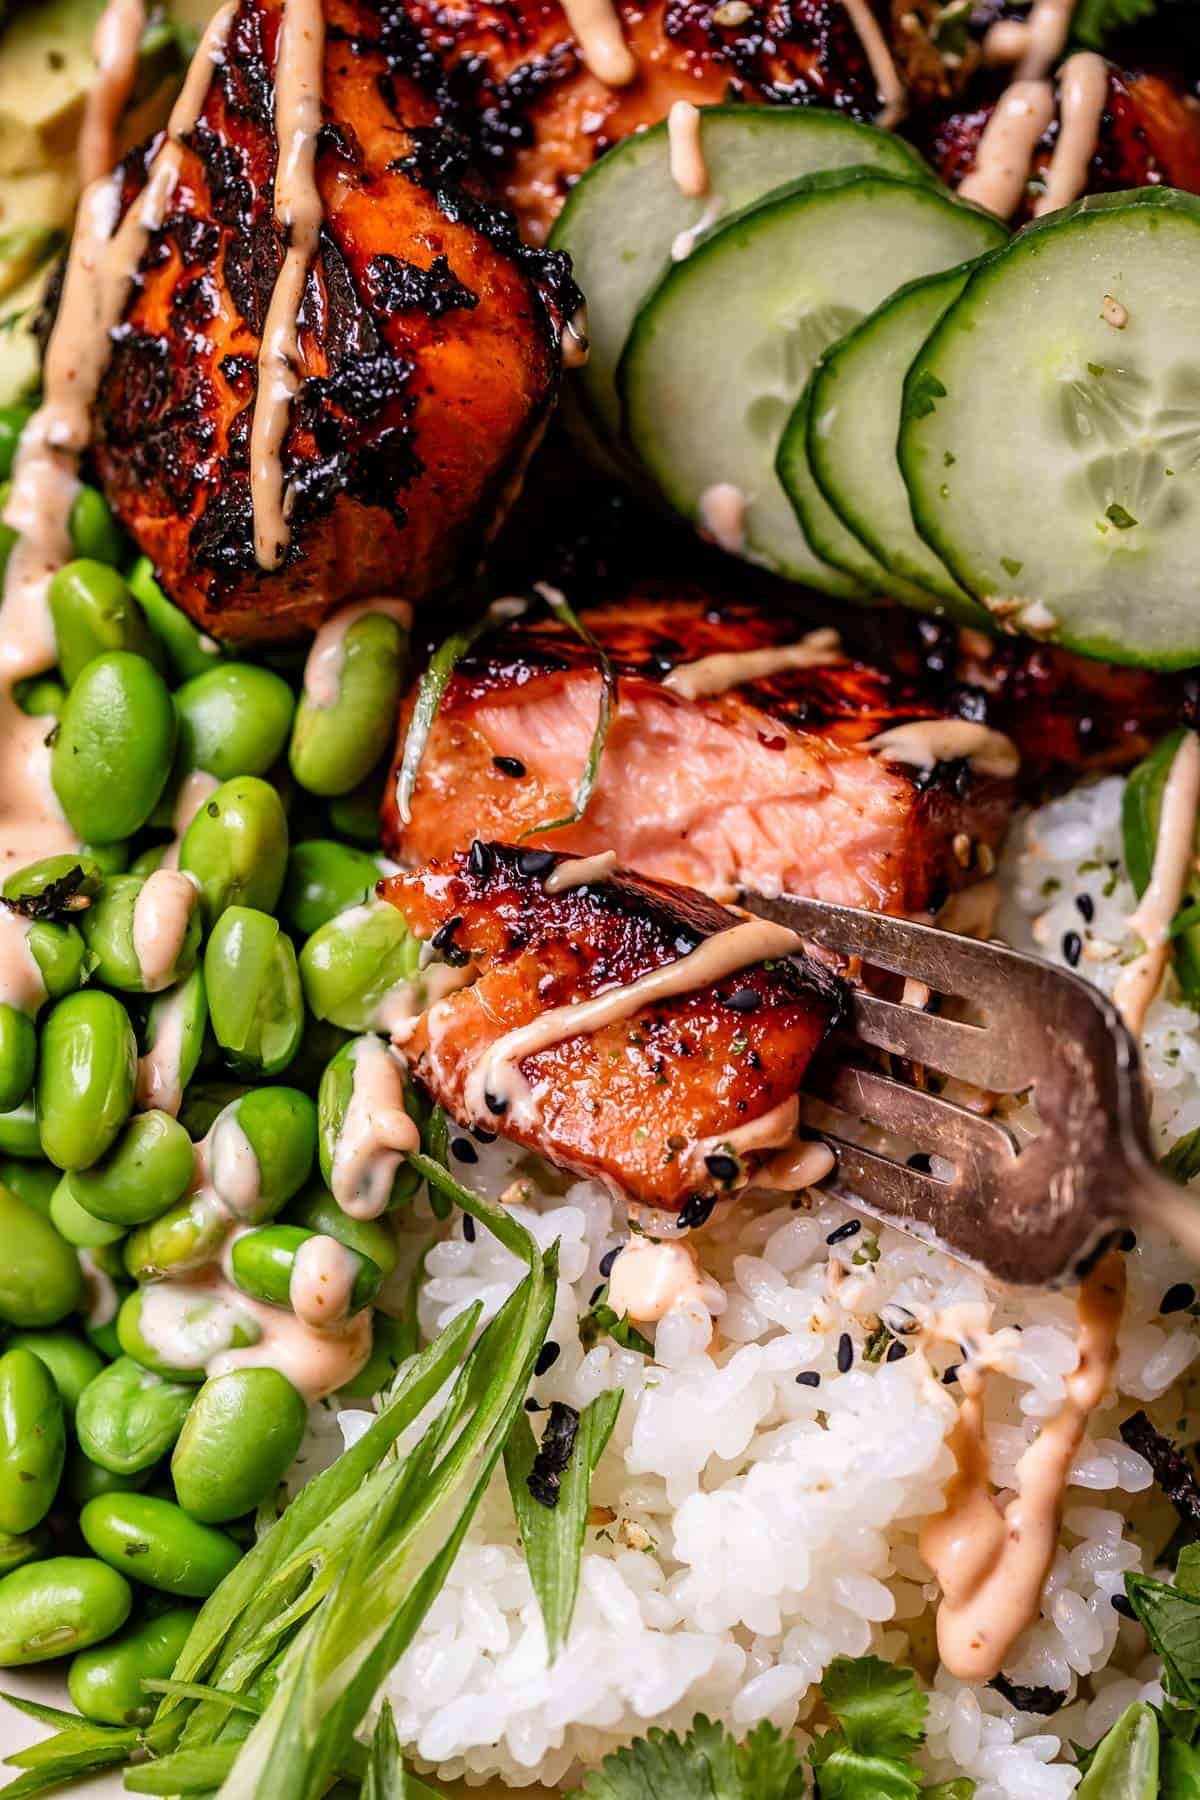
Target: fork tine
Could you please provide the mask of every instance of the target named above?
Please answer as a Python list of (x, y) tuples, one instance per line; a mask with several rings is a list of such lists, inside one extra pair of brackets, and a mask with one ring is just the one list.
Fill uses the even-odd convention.
[(876, 1071), (840, 1061), (824, 1067), (808, 1085), (809, 1091), (846, 1113), (866, 1119), (886, 1132), (926, 1145), (936, 1145), (936, 1153), (960, 1167), (960, 1173), (979, 1177), (985, 1170), (993, 1176), (1014, 1163), (1018, 1149), (1016, 1137), (999, 1122)]
[(1028, 1061), (1018, 1046), (1000, 1032), (944, 1018), (857, 991), (852, 997), (852, 1024), (855, 1034), (866, 1043), (994, 1092), (1018, 1092), (1029, 1083)]
[(838, 1163), (821, 1187), (854, 1206), (934, 1240), (928, 1221), (938, 1215), (947, 1197), (947, 1185), (928, 1174), (894, 1162), (885, 1157), (841, 1138), (826, 1129), (822, 1134), (836, 1151)]

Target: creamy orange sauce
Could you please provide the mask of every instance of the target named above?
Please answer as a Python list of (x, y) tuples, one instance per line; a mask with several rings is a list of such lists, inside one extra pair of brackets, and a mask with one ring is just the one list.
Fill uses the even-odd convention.
[(1035, 215), (1040, 217), (1073, 202), (1086, 189), (1089, 168), (1097, 146), (1101, 124), (1109, 95), (1109, 70), (1104, 58), (1091, 51), (1072, 56), (1061, 69), (1059, 97), (1060, 129), (1046, 177), (1045, 190), (1034, 206)]
[(616, 853), (610, 850), (597, 853), (589, 857), (567, 860), (555, 867), (543, 882), (544, 891), (549, 895), (556, 895), (592, 883), (606, 880), (616, 870), (617, 860)]
[(268, 307), (258, 354), (256, 395), (251, 430), (250, 463), (256, 558), (261, 568), (278, 568), (289, 545), (291, 498), (284, 485), (281, 452), (301, 378), (299, 355), (299, 312), (310, 266), (318, 245), (323, 209), (315, 178), (317, 137), (321, 123), (325, 25), (321, 0), (284, 0), (275, 74), (275, 128), (278, 150), (274, 189), (274, 216), (286, 250)]
[(708, 192), (709, 177), (702, 146), (700, 109), (689, 101), (681, 100), (673, 103), (668, 116), (668, 150), (671, 177), (679, 191), (687, 198), (700, 198)]
[(87, 98), (77, 146), (77, 160), (80, 184), (85, 187), (112, 169), (117, 159), (116, 129), (133, 89), (137, 73), (140, 43), (146, 22), (145, 0), (107, 0), (96, 26), (92, 47), (97, 73)]
[(191, 876), (174, 869), (160, 868), (149, 875), (135, 901), (132, 922), (133, 945), (145, 993), (157, 993), (169, 985), (199, 896), (198, 884)]
[(563, 9), (570, 27), (577, 40), (581, 58), (592, 75), (607, 87), (622, 87), (632, 83), (637, 73), (637, 65), (626, 43), (620, 17), (613, 0), (563, 0)]
[(177, 1116), (182, 1098), (181, 1064), (182, 1060), (184, 1016), (187, 1005), (187, 996), (182, 987), (163, 1002), (157, 1016), (155, 1032), (148, 1049), (138, 1060), (134, 1107), (138, 1110), (161, 1110)]
[[(485, 1125), (501, 1110), (515, 1121), (532, 1124), (538, 1112), (536, 1097), (520, 1073), (519, 1064), (529, 1056), (580, 1034), (590, 1034), (631, 1017), (647, 1004), (703, 988), (765, 960), (797, 954), (803, 943), (797, 934), (768, 920), (749, 919), (711, 936), (690, 953), (633, 981), (586, 1000), (547, 1010), (542, 1016), (497, 1038), (478, 1059), (467, 1077), (464, 1099), (469, 1115)], [(430, 1053), (436, 1057), (436, 1032), (431, 1032)]]
[(1150, 881), (1139, 903), (1127, 922), (1127, 932), (1140, 939), (1146, 947), (1121, 974), (1113, 994), (1114, 1003), (1132, 1034), (1140, 1037), (1148, 1009), (1159, 990), (1170, 956), (1169, 928), (1182, 902), (1193, 866), (1195, 837), (1200, 806), (1200, 736), (1189, 730), (1181, 740), (1163, 790), (1159, 825)]
[(337, 1239), (318, 1233), (301, 1244), (295, 1256), (289, 1286), (289, 1297), (293, 1311), (299, 1320), (314, 1330), (325, 1330), (342, 1323), (348, 1315), (358, 1263), (353, 1253)]
[(706, 1167), (706, 1158), (715, 1153), (727, 1153), (740, 1157), (764, 1151), (781, 1149), (793, 1139), (799, 1119), (799, 1095), (793, 1095), (756, 1118), (722, 1133), (690, 1143), (680, 1154), (680, 1165), (689, 1180), (711, 1186), (711, 1177)]
[(404, 1153), (420, 1148), (419, 1129), (404, 1107), (404, 1067), (394, 1051), (379, 1038), (366, 1036), (359, 1038), (353, 1050), (353, 1082), (351, 1096), (334, 1149), (329, 1184), (337, 1203), (348, 1216), (365, 1219), (375, 1218), (386, 1210), (395, 1176)]
[(739, 652), (716, 653), (689, 663), (677, 665), (665, 678), (662, 685), (682, 698), (692, 700), (723, 692), (731, 688), (790, 670), (844, 664), (846, 660), (839, 633), (833, 628), (820, 628), (794, 643)]
[(31, 1017), (35, 1015), (47, 994), (40, 968), (29, 947), (28, 941), (31, 922), (6, 906), (0, 906), (0, 1004), (6, 1004)]
[(260, 1169), (253, 1147), (238, 1119), (238, 1108), (236, 1100), (217, 1117), (205, 1138), (194, 1146), (195, 1172), (189, 1193), (210, 1199), (234, 1221), (252, 1218), (257, 1209), (260, 1196)]
[[(707, 204), (693, 225), (682, 230), (673, 237), (671, 248), (671, 260), (676, 263), (686, 260), (691, 254), (699, 238), (715, 224), (724, 210), (724, 202), (719, 195), (714, 194), (709, 197)], [(723, 488), (729, 484), (718, 484)]]
[(1035, 0), (1025, 20), (1001, 20), (994, 23), (985, 34), (982, 47), (985, 64), (991, 66), (1015, 66), (1016, 80), (1035, 80), (1046, 75), (1057, 62), (1066, 46), (1071, 18), (1077, 0)]
[(893, 127), (903, 116), (906, 109), (906, 90), (888, 46), (887, 41), (868, 0), (842, 0), (866, 55), (884, 107), (876, 118), (876, 124), (885, 128)]
[[(739, 555), (744, 545), (747, 500), (745, 494), (734, 484), (721, 482), (711, 485), (701, 494), (698, 505), (700, 533), (729, 554)], [(674, 260), (683, 260), (672, 248)], [(684, 255), (690, 253), (690, 242)]]
[(888, 729), (867, 740), (864, 746), (890, 761), (921, 769), (930, 769), (942, 762), (966, 760), (977, 773), (999, 779), (1015, 777), (1020, 765), (1019, 753), (1010, 738), (978, 722), (944, 718), (909, 723)]
[(719, 1284), (704, 1272), (694, 1249), (686, 1241), (663, 1242), (636, 1235), (629, 1240), (613, 1266), (609, 1282), (608, 1303), (616, 1313), (639, 1323), (656, 1324), (679, 1306), (695, 1302), (715, 1316), (724, 1310), (727, 1298)]
[(815, 1186), (826, 1178), (836, 1166), (836, 1157), (828, 1145), (817, 1141), (800, 1141), (779, 1152), (755, 1173), (751, 1186), (785, 1192), (797, 1192)]
[(1048, 81), (1016, 80), (999, 99), (980, 139), (973, 168), (958, 186), (959, 196), (982, 206), (1006, 219), (1019, 207), (1029, 179), (1034, 150), (1054, 118), (1054, 96)]
[(1078, 1364), (1066, 1381), (1066, 1398), (1058, 1413), (1043, 1426), (1016, 1466), (1015, 1496), (1001, 1512), (993, 1495), (984, 1428), (985, 1374), (968, 1359), (958, 1369), (963, 1398), (949, 1442), (957, 1465), (946, 1491), (946, 1509), (928, 1520), (921, 1531), (920, 1550), (943, 1590), (937, 1625), (939, 1654), (949, 1672), (964, 1681), (985, 1682), (994, 1678), (1019, 1635), (1037, 1616), (1044, 1585), (1056, 1551), (1064, 1493), (1092, 1411), (1100, 1404), (1114, 1372), (1125, 1290), (1125, 1267), (1120, 1253), (1110, 1251), (1082, 1283), (1078, 1299)]
[(304, 676), (304, 692), (309, 704), (320, 709), (331, 707), (338, 699), (345, 654), (345, 641), (348, 631), (362, 618), (377, 614), (393, 618), (406, 633), (412, 623), (412, 607), (405, 601), (373, 598), (341, 607), (320, 626), (315, 635), (305, 663)]
[(222, 784), (215, 776), (204, 770), (191, 770), (181, 781), (172, 818), (173, 839), (166, 849), (160, 867), (165, 870), (177, 868), (183, 839), (195, 816)]

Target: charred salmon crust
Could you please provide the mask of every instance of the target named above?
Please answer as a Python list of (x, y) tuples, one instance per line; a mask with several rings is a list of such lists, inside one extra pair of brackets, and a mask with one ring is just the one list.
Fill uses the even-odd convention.
[[(315, 169), (325, 220), (300, 309), (301, 384), (283, 446), (283, 477), (291, 505), (292, 541), (282, 569), (266, 573), (255, 560), (249, 458), (260, 336), (283, 251), (271, 208), (276, 157), (273, 78), (280, 22), (279, 0), (242, 0), (185, 155), (168, 214), (151, 235), (98, 398), (96, 459), (110, 501), (173, 598), (201, 625), (227, 640), (295, 637), (343, 599), (380, 592), (419, 600), (438, 590), (473, 558), (521, 461), (536, 441), (557, 391), (560, 323), (579, 299), (564, 260), (522, 247), (511, 219), (486, 202), (465, 165), (462, 141), (439, 125), (440, 108), (412, 35), (389, 9), (360, 0), (327, 0), (323, 125)], [(122, 206), (128, 208), (144, 182), (154, 143), (122, 165)]]
[[(520, 1075), (537, 1096), (534, 1119), (504, 1111), (475, 1119), (571, 1170), (600, 1178), (641, 1204), (678, 1212), (692, 1196), (738, 1185), (768, 1151), (795, 1135), (794, 1099), (812, 1056), (842, 1012), (842, 986), (816, 963), (802, 958), (760, 962), (709, 985), (649, 1004), (595, 1031), (573, 1034), (520, 1060)], [(555, 1009), (609, 993), (678, 960), (742, 919), (700, 894), (624, 873), (551, 895), (545, 879), (565, 859), (548, 852), (477, 841), (469, 851), (380, 883), (380, 893), (400, 909), (414, 934), (466, 955), (480, 972), (475, 982), (440, 1001), (421, 1018), (402, 1046), (419, 1081), (457, 1120), (473, 1122), (466, 1083), (480, 1059), (499, 1038)], [(718, 1147), (763, 1120), (768, 1142), (731, 1158)]]
[[(1012, 783), (982, 777), (961, 761), (922, 772), (883, 759), (867, 741), (894, 725), (944, 716), (927, 683), (848, 655), (829, 665), (793, 669), (691, 701), (664, 684), (672, 669), (713, 654), (759, 649), (798, 640), (805, 628), (784, 614), (700, 597), (681, 599), (642, 594), (588, 610), (585, 619), (614, 662), (619, 702), (585, 818), (544, 839), (535, 827), (565, 814), (591, 744), (600, 686), (594, 652), (553, 619), (518, 622), (485, 638), (456, 667), (427, 743), (406, 828), (396, 814), (393, 782), (385, 797), (384, 835), (389, 854), (410, 867), (453, 854), (476, 836), (539, 842), (580, 855), (611, 848), (624, 866), (729, 899), (740, 887), (799, 892), (896, 913), (924, 911), (975, 876), (1003, 835), (1011, 810)], [(400, 746), (406, 734), (411, 699), (401, 716)]]

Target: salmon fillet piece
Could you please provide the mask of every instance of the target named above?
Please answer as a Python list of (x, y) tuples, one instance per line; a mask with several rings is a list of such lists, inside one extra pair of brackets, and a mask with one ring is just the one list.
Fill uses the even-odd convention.
[[(255, 562), (248, 462), (261, 332), (283, 251), (272, 209), (276, 154), (272, 107), (281, 0), (240, 0), (226, 54), (215, 72), (166, 217), (150, 237), (98, 398), (96, 458), (108, 499), (172, 597), (200, 626), (227, 640), (294, 638), (345, 599), (380, 593), (423, 601), (474, 561), (548, 415), (559, 381), (561, 323), (579, 301), (565, 260), (521, 245), (512, 219), (488, 202), (467, 165), (462, 137), (440, 125), (441, 105), (402, 11), (357, 0), (327, 0), (323, 126), (315, 168), (325, 221), (300, 312), (301, 381), (283, 448), (284, 477), (293, 500), (291, 548), (277, 573)], [(128, 208), (143, 185), (156, 140), (122, 164), (122, 207)]]
[(400, 1045), (418, 1081), (460, 1122), (486, 1126), (576, 1172), (598, 1178), (639, 1205), (682, 1215), (682, 1223), (701, 1223), (712, 1197), (743, 1185), (771, 1152), (796, 1138), (797, 1092), (813, 1054), (842, 1013), (842, 989), (837, 980), (808, 958), (759, 960), (632, 1010), (595, 1030), (572, 1034), (517, 1061), (518, 1092), (502, 1098), (479, 1084), (482, 1060), (505, 1035), (562, 1007), (608, 995), (695, 952), (744, 919), (693, 891), (623, 872), (551, 894), (546, 881), (565, 858), (546, 851), (476, 841), (469, 850), (380, 883), (380, 893), (400, 910), (411, 930), (443, 953), (471, 960), (479, 977), (424, 1013)]
[[(977, 775), (962, 761), (922, 773), (873, 752), (867, 740), (892, 726), (945, 715), (922, 681), (848, 655), (830, 666), (795, 669), (693, 701), (664, 684), (673, 668), (709, 655), (793, 643), (805, 630), (791, 616), (741, 604), (642, 593), (587, 610), (585, 622), (612, 657), (619, 703), (586, 816), (569, 828), (546, 835), (536, 827), (565, 815), (590, 749), (601, 686), (595, 653), (557, 619), (532, 617), (488, 634), (455, 668), (425, 748), (407, 826), (397, 817), (394, 780), (385, 789), (384, 836), (388, 854), (411, 867), (464, 849), (475, 836), (548, 845), (580, 855), (611, 848), (623, 866), (728, 899), (742, 887), (793, 892), (894, 913), (926, 911), (977, 874), (1005, 831), (1013, 796), (1012, 782)], [(411, 695), (401, 717), (397, 767), (412, 704)]]

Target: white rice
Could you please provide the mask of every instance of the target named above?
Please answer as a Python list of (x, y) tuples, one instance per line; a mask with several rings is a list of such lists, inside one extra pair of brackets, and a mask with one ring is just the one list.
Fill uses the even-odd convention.
[[(1094, 1743), (1133, 1697), (1161, 1697), (1141, 1631), (1112, 1608), (1127, 1569), (1149, 1567), (1172, 1527), (1153, 1495), (1149, 1466), (1122, 1443), (1117, 1426), (1133, 1406), (1171, 1397), (1157, 1416), (1173, 1425), (1181, 1377), (1200, 1345), (1187, 1313), (1158, 1317), (1160, 1299), (1180, 1274), (1175, 1253), (1143, 1239), (1129, 1258), (1130, 1293), (1120, 1344), (1119, 1399), (1097, 1411), (1072, 1473), (1060, 1549), (1037, 1618), (1005, 1665), (1011, 1681), (1069, 1691), (1072, 1703), (1050, 1718), (1016, 1711), (992, 1689), (973, 1689), (938, 1670), (932, 1637), (936, 1592), (916, 1547), (921, 1519), (940, 1506), (957, 1391), (940, 1379), (955, 1357), (948, 1347), (868, 1365), (861, 1354), (885, 1302), (934, 1309), (962, 1300), (990, 1300), (994, 1325), (1023, 1327), (1009, 1373), (990, 1382), (987, 1437), (1001, 1482), (1043, 1420), (1057, 1409), (1076, 1356), (1071, 1298), (990, 1293), (978, 1276), (902, 1234), (871, 1225), (831, 1249), (827, 1235), (855, 1215), (818, 1195), (796, 1206), (747, 1197), (704, 1233), (704, 1263), (724, 1286), (728, 1305), (716, 1325), (701, 1311), (672, 1314), (658, 1329), (654, 1362), (603, 1341), (584, 1355), (576, 1326), (600, 1282), (599, 1261), (622, 1237), (612, 1201), (598, 1185), (533, 1173), (529, 1204), (513, 1209), (544, 1247), (559, 1239), (561, 1276), (551, 1336), (561, 1353), (532, 1393), (581, 1407), (606, 1387), (626, 1392), (618, 1427), (593, 1479), (592, 1500), (613, 1518), (589, 1530), (575, 1623), (567, 1649), (551, 1668), (503, 1477), (494, 1482), (449, 1579), (413, 1646), (387, 1682), (402, 1741), (443, 1778), (559, 1786), (656, 1722), (684, 1729), (701, 1710), (742, 1734), (761, 1718), (803, 1733), (822, 1673), (833, 1657), (871, 1652), (916, 1666), (931, 1687), (926, 1766), (931, 1777), (973, 1776), (979, 1800), (1059, 1800), (1078, 1785), (1069, 1742)], [(1061, 961), (1067, 932), (1080, 934), (1080, 972), (1111, 989), (1132, 892), (1119, 866), (1120, 779), (1081, 789), (1031, 815), (1006, 855), (1005, 935)], [(430, 1337), (476, 1297), (494, 1314), (521, 1269), (483, 1230), (469, 1243), (457, 1218), (429, 1254), (420, 1303), (421, 1328)], [(1192, 1012), (1165, 996), (1149, 1013), (1146, 1052), (1163, 1141), (1200, 1124), (1200, 1055)], [(514, 1156), (495, 1145), (468, 1174), (493, 1194), (511, 1179)], [(837, 1373), (838, 1345), (847, 1332), (855, 1353), (846, 1373)], [(1080, 892), (1093, 899), (1090, 924), (1074, 902)], [(339, 1424), (352, 1437), (362, 1421), (349, 1411)], [(802, 1371), (819, 1372), (819, 1387), (796, 1384)], [(878, 1261), (862, 1260), (877, 1238)]]

